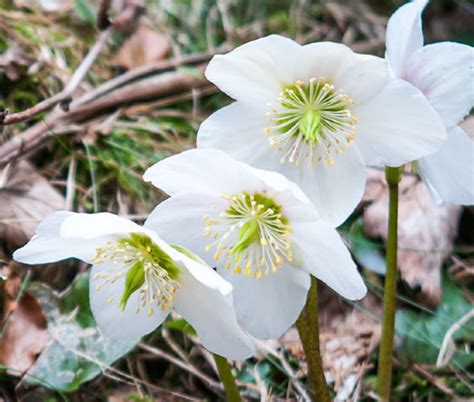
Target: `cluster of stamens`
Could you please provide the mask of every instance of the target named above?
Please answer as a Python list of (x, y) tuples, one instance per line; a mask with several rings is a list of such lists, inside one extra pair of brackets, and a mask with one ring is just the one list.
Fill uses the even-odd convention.
[[(153, 316), (156, 307), (165, 312), (173, 301), (179, 284), (172, 272), (161, 264), (159, 259), (154, 254), (154, 246), (151, 246), (151, 240), (143, 244), (132, 239), (124, 239), (114, 242), (108, 242), (102, 247), (96, 250), (96, 255), (93, 261), (94, 264), (111, 263), (110, 272), (104, 272), (95, 274), (93, 279), (98, 282), (95, 289), (99, 291), (103, 288), (114, 283), (121, 278), (129, 274), (130, 271), (135, 269), (136, 275), (140, 275), (143, 283), (138, 289), (131, 289), (133, 294), (134, 290), (139, 292), (139, 300), (136, 309), (136, 314), (140, 314), (141, 310), (146, 310), (147, 316)], [(133, 234), (136, 238), (149, 240), (148, 236)], [(123, 309), (130, 295), (129, 294), (126, 301), (120, 301), (121, 308)], [(113, 303), (114, 299), (109, 297), (108, 302)]]
[(204, 235), (212, 240), (206, 247), (206, 251), (213, 249), (215, 261), (225, 260), (225, 267), (235, 274), (253, 275), (254, 278), (260, 279), (262, 274), (267, 275), (271, 272), (276, 272), (283, 264), (284, 260), (291, 261), (292, 257), (290, 238), (290, 228), (286, 219), (281, 212), (281, 207), (271, 199), (260, 194), (252, 195), (245, 193), (229, 196), (223, 194), (222, 199), (228, 202), (228, 208), (214, 217), (206, 215), (202, 218), (206, 225)]
[(341, 90), (335, 91), (334, 87), (325, 78), (310, 78), (308, 85), (299, 80), (279, 93), (277, 105), (269, 105), (270, 110), (267, 114), (269, 125), (263, 130), (271, 146), (279, 150), (282, 155), (280, 159), (281, 163), (289, 162), (299, 166), (302, 160), (306, 160), (308, 167), (312, 168), (323, 159), (330, 166), (334, 164), (334, 158), (339, 155), (343, 155), (350, 143), (355, 139), (357, 118), (352, 114), (348, 107), (354, 102)]

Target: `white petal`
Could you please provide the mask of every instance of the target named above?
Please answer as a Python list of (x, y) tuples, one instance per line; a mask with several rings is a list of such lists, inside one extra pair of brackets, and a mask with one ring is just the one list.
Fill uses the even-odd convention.
[(224, 55), (214, 56), (207, 68), (205, 74), (208, 80), (215, 84), (223, 91), (236, 100), (244, 100), (249, 103), (266, 105), (268, 101), (275, 99), (283, 85), (295, 82), (294, 73), (298, 53), (301, 48), (297, 43), (287, 38), (277, 35), (271, 35), (247, 43)]
[(248, 337), (239, 326), (234, 310), (231, 290), (232, 286), (211, 269), (195, 263), (195, 267), (187, 263), (188, 269), (192, 268), (187, 272), (183, 270), (180, 276), (180, 287), (177, 291), (174, 306), (175, 310), (187, 320), (196, 330), (203, 345), (210, 351), (234, 360), (242, 360), (251, 356), (254, 352), (254, 346)]
[(428, 99), (432, 106), (439, 114), (447, 127), (452, 127), (458, 124), (470, 111), (474, 104), (474, 49), (470, 46), (448, 42), (443, 42), (425, 46), (414, 53), (405, 69), (403, 78), (415, 85)]
[(352, 144), (344, 154), (336, 158), (334, 164), (330, 166), (323, 162), (317, 164), (313, 169), (309, 169), (304, 166), (297, 167), (291, 164), (275, 165), (275, 168), (281, 169), (281, 172), (300, 186), (309, 199), (314, 203), (318, 212), (321, 217), (332, 224), (336, 227), (343, 223), (352, 212), (360, 201), (363, 194), (366, 177), (363, 161), (357, 147)]
[(277, 272), (264, 276), (260, 279), (256, 279), (251, 276), (239, 275), (231, 275), (225, 268), (217, 269), (234, 287), (233, 293), (235, 310), (239, 321), (246, 330), (254, 336), (261, 339), (274, 339), (280, 337), (290, 326), (294, 324), (305, 304), (307, 295), (310, 285), (310, 278), (308, 274), (299, 268), (286, 264), (281, 267)]
[(426, 0), (415, 0), (404, 5), (397, 10), (390, 18), (388, 22), (386, 36), (386, 58), (389, 63), (391, 69), (396, 77), (401, 77), (404, 69), (410, 57), (415, 51), (423, 46), (423, 34), (422, 29), (421, 14), (428, 1)]
[(456, 204), (467, 205), (474, 205), (474, 141), (459, 127), (455, 127), (449, 130), (447, 143), (443, 145), (439, 151), (418, 161), (420, 176), (432, 187), (442, 200)]
[[(213, 253), (205, 251), (206, 244), (211, 240), (204, 236), (205, 223), (202, 218), (206, 215), (210, 215), (217, 214), (221, 211), (225, 210), (227, 204), (224, 204), (222, 199), (218, 197), (202, 194), (189, 193), (174, 196), (160, 203), (149, 216), (144, 225), (146, 227), (158, 233), (165, 241), (185, 247), (200, 257), (211, 265), (214, 264)], [(214, 204), (218, 208), (211, 208)]]
[(142, 308), (138, 314), (136, 310), (140, 305), (140, 292), (136, 291), (129, 298), (124, 310), (119, 309), (119, 304), (124, 290), (125, 282), (125, 276), (123, 276), (113, 283), (102, 287), (98, 291), (96, 287), (101, 280), (95, 279), (95, 275), (106, 272), (112, 268), (109, 262), (93, 266), (90, 276), (90, 284), (89, 288), (90, 304), (94, 317), (99, 327), (105, 336), (112, 338), (126, 339), (131, 340), (138, 340), (143, 336), (154, 330), (164, 321), (170, 311), (163, 312), (160, 307), (154, 308), (153, 314), (149, 316), (146, 308)]
[(105, 236), (130, 233), (133, 232), (141, 232), (142, 228), (135, 223), (125, 218), (109, 213), (98, 213), (94, 214), (76, 213), (66, 218), (61, 226), (60, 233), (61, 237), (68, 238), (74, 238), (91, 239)]
[(379, 95), (364, 103), (354, 108), (354, 115), (358, 118), (356, 143), (361, 151), (367, 165), (380, 165), (399, 166), (430, 154), (437, 150), (444, 142), (446, 138), (446, 130), (442, 121), (421, 92), (412, 85), (402, 80), (393, 79)]
[(74, 238), (68, 239), (60, 237), (61, 228), (65, 221), (77, 214), (71, 212), (61, 211), (53, 214), (44, 219), (37, 227), (36, 233), (30, 241), (23, 247), (14, 252), (13, 257), (16, 261), (28, 264), (44, 264), (58, 261), (70, 258), (77, 258), (86, 261), (88, 261), (96, 255), (96, 248), (103, 244), (103, 239), (78, 239)]
[(328, 224), (320, 220), (316, 221), (311, 221), (301, 222), (293, 226), (293, 232), (292, 239), (299, 248), (302, 256), (302, 260), (303, 268), (308, 272), (324, 282), (342, 296), (351, 300), (358, 300), (365, 296), (367, 290), (365, 285), (349, 252), (336, 231)]
[(263, 154), (270, 152), (270, 148), (268, 140), (264, 137), (264, 129), (267, 124), (266, 119), (266, 104), (263, 109), (248, 105), (238, 101), (220, 109), (207, 118), (200, 126), (197, 136), (197, 148), (215, 148), (223, 151), (235, 158), (246, 162), (252, 164), (263, 156)]
[(350, 48), (342, 44), (330, 42), (318, 42), (302, 46), (300, 53), (300, 62), (294, 62), (297, 67), (297, 79), (307, 83), (312, 78), (324, 78), (330, 80), (336, 79), (342, 70), (353, 62), (354, 54)]
[(352, 62), (339, 71), (334, 82), (335, 88), (344, 91), (357, 105), (378, 94), (387, 83), (390, 78), (389, 71), (386, 61), (382, 58), (368, 55), (364, 55), (354, 54), (352, 58)]
[(244, 165), (223, 152), (213, 149), (192, 149), (162, 160), (151, 167), (145, 172), (144, 179), (171, 195), (184, 192), (215, 194), (235, 194), (245, 189), (258, 188), (260, 180), (254, 177)]
[(385, 60), (381, 58), (373, 56), (356, 54), (348, 47), (341, 44), (329, 42), (319, 42), (306, 45), (302, 47), (301, 58), (302, 62), (299, 64), (298, 79), (307, 82), (313, 77), (317, 78), (322, 77), (333, 83), (336, 91), (341, 90), (356, 102), (361, 102), (377, 94), (386, 83), (389, 78), (389, 72)]

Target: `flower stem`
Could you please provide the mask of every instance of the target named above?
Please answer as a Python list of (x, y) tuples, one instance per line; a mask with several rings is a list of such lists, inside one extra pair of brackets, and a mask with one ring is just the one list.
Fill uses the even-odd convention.
[(385, 167), (385, 176), (389, 189), (389, 205), (388, 228), (386, 260), (387, 267), (385, 277), (382, 332), (378, 364), (377, 391), (383, 401), (389, 401), (390, 397), (392, 378), (392, 360), (394, 337), (396, 302), (397, 268), (397, 251), (398, 229), (398, 185), (401, 179), (402, 168)]
[(311, 276), (311, 286), (305, 307), (297, 321), (296, 324), (306, 357), (310, 381), (313, 387), (313, 400), (320, 402), (330, 402), (331, 400), (328, 387), (325, 379), (320, 352), (318, 316), (317, 291), (317, 279)]
[(241, 402), (240, 394), (234, 377), (227, 359), (217, 354), (213, 354), (214, 358), (219, 374), (220, 379), (224, 387), (227, 398), (227, 402)]

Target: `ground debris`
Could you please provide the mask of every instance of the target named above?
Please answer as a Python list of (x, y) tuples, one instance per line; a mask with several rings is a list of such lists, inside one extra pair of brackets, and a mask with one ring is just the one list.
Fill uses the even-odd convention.
[(32, 366), (45, 346), (47, 339), (47, 326), (44, 312), (39, 302), (29, 291), (21, 292), (22, 282), (21, 277), (13, 274), (11, 269), (7, 267), (2, 270), (8, 272), (3, 276), (8, 276), (4, 288), (4, 295), (3, 302), (4, 310), (1, 328), (0, 345), (0, 364), (6, 366), (9, 374), (19, 376)]
[(26, 161), (20, 161), (16, 166), (9, 165), (0, 172), (0, 240), (4, 239), (10, 247), (20, 246), (27, 242), (33, 235), (37, 225), (43, 219), (50, 214), (56, 211), (64, 208), (65, 202), (64, 197), (54, 188), (49, 183), (42, 175), (38, 173), (30, 163)]

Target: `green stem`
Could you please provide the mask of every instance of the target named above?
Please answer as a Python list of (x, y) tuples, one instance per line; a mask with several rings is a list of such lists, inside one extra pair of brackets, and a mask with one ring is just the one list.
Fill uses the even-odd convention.
[(320, 351), (318, 315), (317, 292), (317, 279), (311, 276), (311, 286), (305, 307), (297, 321), (296, 324), (306, 357), (310, 381), (314, 389), (313, 396), (313, 401), (324, 402), (330, 402), (331, 400), (328, 387), (325, 378)]
[(229, 364), (226, 358), (216, 354), (213, 354), (214, 358), (219, 374), (220, 379), (224, 387), (226, 394), (228, 402), (241, 402), (240, 394), (233, 375)]
[(390, 397), (392, 378), (392, 360), (394, 337), (396, 302), (397, 270), (397, 251), (398, 229), (398, 185), (401, 179), (401, 174), (402, 168), (397, 168), (385, 167), (385, 177), (389, 187), (389, 205), (388, 228), (386, 259), (387, 268), (385, 277), (384, 296), (383, 317), (381, 341), (379, 353), (377, 384), (377, 391), (383, 401), (389, 401)]

